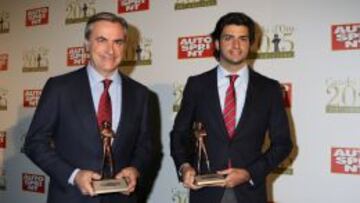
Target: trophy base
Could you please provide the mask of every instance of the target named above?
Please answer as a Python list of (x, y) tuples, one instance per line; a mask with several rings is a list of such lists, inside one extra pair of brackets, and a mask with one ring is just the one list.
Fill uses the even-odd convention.
[(95, 194), (102, 194), (119, 192), (123, 192), (127, 190), (128, 185), (125, 179), (103, 179), (105, 180), (93, 181), (93, 186)]
[(217, 186), (225, 183), (225, 178), (227, 178), (223, 175), (217, 174), (207, 174), (203, 175), (199, 175), (195, 177), (195, 182), (194, 184), (198, 186)]

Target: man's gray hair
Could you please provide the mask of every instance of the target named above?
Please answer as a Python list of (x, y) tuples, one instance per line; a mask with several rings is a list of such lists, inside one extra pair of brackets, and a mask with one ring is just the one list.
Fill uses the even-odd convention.
[(95, 22), (102, 21), (106, 21), (120, 24), (124, 29), (125, 31), (125, 35), (126, 35), (128, 28), (128, 24), (124, 18), (120, 16), (118, 16), (112, 13), (108, 12), (102, 12), (95, 14), (88, 19), (85, 29), (85, 39), (88, 40), (91, 34), (93, 25)]

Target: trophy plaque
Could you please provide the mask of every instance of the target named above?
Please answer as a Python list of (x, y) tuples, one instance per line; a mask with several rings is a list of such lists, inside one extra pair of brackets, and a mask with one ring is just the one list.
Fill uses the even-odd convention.
[(106, 121), (103, 124), (100, 132), (103, 146), (103, 165), (101, 173), (101, 180), (96, 180), (92, 182), (93, 187), (96, 194), (102, 194), (118, 192), (122, 192), (127, 190), (128, 185), (125, 179), (115, 179), (114, 176), (114, 164), (112, 156), (112, 151), (111, 142), (114, 137), (114, 133), (111, 128), (111, 123)]
[[(194, 135), (196, 139), (197, 164), (197, 176), (195, 176), (195, 182), (194, 184), (198, 186), (217, 186), (225, 183), (225, 176), (220, 174), (214, 173), (211, 172), (210, 163), (207, 151), (205, 144), (205, 138), (207, 135), (204, 126), (201, 122), (195, 122), (194, 125)], [(207, 172), (208, 173), (203, 173), (202, 170), (202, 163), (205, 161)], [(204, 159), (203, 161), (202, 155), (204, 155)]]

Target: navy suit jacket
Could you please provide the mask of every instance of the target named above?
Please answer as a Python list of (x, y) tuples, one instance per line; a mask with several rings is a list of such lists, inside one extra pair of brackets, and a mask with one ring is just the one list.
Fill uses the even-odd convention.
[[(83, 196), (77, 187), (68, 183), (69, 177), (76, 168), (100, 172), (102, 168), (102, 146), (93, 102), (87, 73), (85, 67), (76, 71), (48, 79), (44, 88), (25, 141), (24, 148), (26, 155), (50, 177), (50, 181), (47, 201), (51, 203), (98, 203), (103, 196), (93, 197)], [(122, 81), (122, 102), (121, 117), (112, 146), (116, 173), (125, 167), (132, 166), (137, 168), (141, 175), (149, 164), (152, 152), (151, 136), (148, 116), (149, 90), (144, 86), (121, 74)], [(113, 202), (136, 202), (136, 195), (111, 194), (107, 197)]]
[[(217, 72), (216, 68), (199, 75), (190, 77), (188, 80), (184, 90), (181, 108), (177, 115), (171, 134), (171, 153), (178, 171), (182, 163), (187, 162), (195, 166), (194, 162), (196, 161), (194, 142), (192, 131), (192, 125), (194, 121), (199, 121), (203, 123), (207, 133), (206, 144), (211, 167), (214, 172), (228, 168), (228, 160), (231, 159), (233, 168), (244, 168), (249, 172), (254, 185), (247, 183), (239, 185), (234, 188), (238, 202), (253, 203), (266, 203), (266, 197), (265, 178), (270, 172), (274, 168), (287, 157), (290, 152), (292, 147), (287, 116), (284, 108), (281, 89), (279, 83), (274, 80), (265, 77), (252, 70), (249, 73), (249, 82), (243, 112), (239, 121), (236, 127), (236, 131), (233, 140), (229, 139), (227, 133), (221, 110), (217, 84)], [(206, 202), (213, 203), (219, 203), (224, 192), (224, 188), (218, 187), (209, 187), (194, 191), (190, 190), (190, 203)], [(264, 143), (264, 139), (267, 132), (269, 133), (271, 144), (267, 151), (262, 152), (262, 147)]]

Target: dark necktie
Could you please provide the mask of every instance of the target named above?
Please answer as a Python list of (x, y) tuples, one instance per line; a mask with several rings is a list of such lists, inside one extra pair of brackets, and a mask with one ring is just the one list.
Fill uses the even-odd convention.
[(234, 84), (236, 79), (237, 79), (238, 75), (229, 75), (230, 83), (226, 91), (225, 101), (224, 106), (223, 114), (224, 120), (228, 134), (229, 138), (232, 139), (234, 135), (236, 123), (236, 97)]
[(104, 85), (104, 89), (102, 94), (101, 95), (99, 103), (97, 116), (98, 124), (99, 128), (102, 129), (104, 124), (104, 122), (109, 122), (111, 125), (112, 121), (112, 114), (111, 99), (109, 93), (109, 88), (112, 81), (107, 79), (106, 79), (102, 81)]

